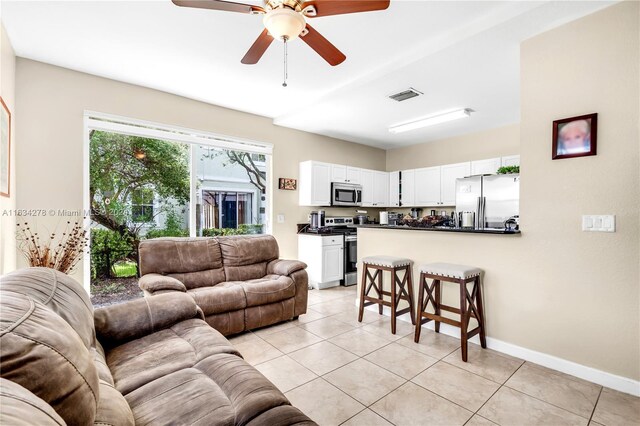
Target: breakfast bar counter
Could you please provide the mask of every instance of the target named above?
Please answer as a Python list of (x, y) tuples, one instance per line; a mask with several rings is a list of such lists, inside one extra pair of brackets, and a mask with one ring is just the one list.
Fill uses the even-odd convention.
[(403, 225), (390, 225), (368, 224), (352, 226), (356, 228), (362, 228), (386, 230), (418, 231), (439, 232), (474, 234), (486, 234), (509, 235), (516, 235), (522, 233), (518, 230), (509, 230), (502, 228), (488, 228), (482, 229), (462, 228), (446, 227), (442, 226), (438, 227), (414, 227)]

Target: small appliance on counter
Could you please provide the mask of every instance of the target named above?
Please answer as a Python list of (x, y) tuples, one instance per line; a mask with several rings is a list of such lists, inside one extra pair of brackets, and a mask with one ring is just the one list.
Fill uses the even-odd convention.
[(355, 215), (353, 219), (353, 223), (359, 225), (363, 225), (368, 223), (369, 222), (369, 218), (367, 214), (367, 211), (361, 210), (357, 210)]
[(380, 217), (380, 225), (388, 225), (389, 223), (388, 212), (384, 211), (379, 213)]
[(393, 226), (398, 226), (404, 224), (402, 223), (403, 219), (403, 215), (401, 213), (389, 212), (388, 213), (388, 225)]
[(301, 228), (299, 225), (298, 233), (304, 232), (309, 233), (326, 233), (331, 231), (325, 227), (325, 213), (323, 209), (318, 211), (311, 211), (309, 215), (309, 223)]
[(422, 217), (422, 211), (424, 211), (420, 208), (411, 208), (411, 217), (414, 219), (418, 219)]
[(317, 230), (324, 227), (325, 225), (325, 214), (324, 210), (320, 210), (318, 211), (314, 211), (310, 212), (309, 217), (309, 229), (312, 230)]
[(475, 228), (476, 224), (475, 219), (475, 212), (459, 212), (459, 223), (461, 228), (471, 229)]

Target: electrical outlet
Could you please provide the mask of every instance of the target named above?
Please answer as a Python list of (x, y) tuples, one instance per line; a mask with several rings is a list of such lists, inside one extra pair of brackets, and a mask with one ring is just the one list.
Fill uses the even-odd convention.
[(582, 215), (582, 231), (599, 232), (615, 232), (615, 215)]
[(285, 215), (283, 214), (278, 214), (277, 217), (277, 223), (284, 223), (285, 221)]

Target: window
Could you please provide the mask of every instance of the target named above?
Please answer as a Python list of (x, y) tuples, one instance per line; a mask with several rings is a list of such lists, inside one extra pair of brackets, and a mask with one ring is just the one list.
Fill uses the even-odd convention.
[(139, 223), (148, 223), (153, 222), (155, 217), (154, 212), (154, 193), (152, 189), (147, 188), (135, 189), (132, 194), (131, 211), (132, 221)]
[[(179, 128), (172, 128), (158, 124), (95, 113), (85, 113), (85, 132), (88, 149), (85, 154), (85, 209), (92, 211), (87, 223), (91, 231), (91, 255), (84, 263), (85, 283), (91, 283), (90, 293), (98, 296), (115, 294), (117, 301), (123, 301), (122, 292), (138, 297), (140, 292), (125, 290), (137, 272), (137, 243), (144, 239), (164, 237), (229, 235), (267, 232), (270, 194), (268, 190), (268, 174), (271, 158), (271, 145)], [(114, 301), (104, 300), (96, 303), (108, 303)]]

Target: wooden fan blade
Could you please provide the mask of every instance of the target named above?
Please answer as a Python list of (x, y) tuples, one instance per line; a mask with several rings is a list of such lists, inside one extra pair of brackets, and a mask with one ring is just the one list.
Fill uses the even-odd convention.
[(301, 39), (306, 43), (331, 65), (335, 66), (343, 62), (347, 57), (330, 42), (308, 24), (306, 26), (307, 33), (303, 37), (301, 34)]
[(264, 29), (242, 59), (240, 63), (247, 64), (256, 64), (260, 59), (263, 55), (274, 39), (270, 34), (269, 36), (267, 29)]
[(205, 9), (226, 11), (242, 13), (247, 13), (247, 14), (259, 12), (260, 13), (265, 13), (264, 9), (258, 6), (249, 5), (221, 0), (171, 0), (176, 5), (182, 7), (198, 8)]
[(305, 16), (312, 17), (318, 17), (343, 14), (355, 13), (373, 11), (384, 10), (389, 7), (390, 1), (388, 0), (310, 0), (302, 3), (302, 10), (309, 6), (314, 6), (316, 12), (315, 16), (310, 14)]

